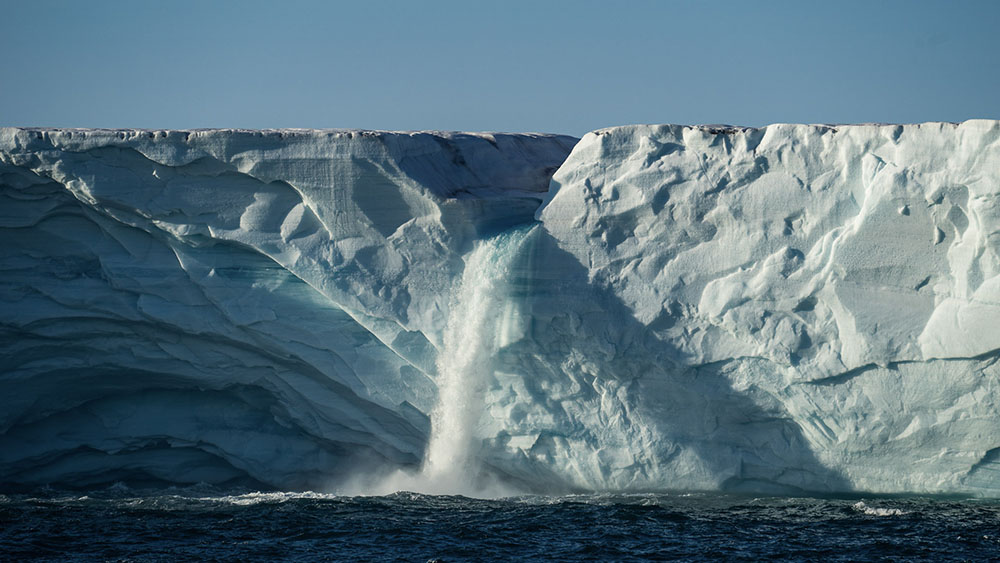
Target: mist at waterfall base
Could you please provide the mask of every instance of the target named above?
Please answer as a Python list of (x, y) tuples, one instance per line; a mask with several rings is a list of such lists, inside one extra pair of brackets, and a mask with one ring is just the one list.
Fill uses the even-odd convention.
[(657, 559), (710, 560), (758, 560), (774, 557), (795, 560), (985, 560), (995, 557), (1000, 544), (996, 523), (1000, 518), (1000, 504), (993, 500), (954, 500), (918, 498), (809, 499), (699, 494), (528, 496), (490, 500), (402, 493), (380, 496), (347, 497), (312, 493), (236, 493), (203, 486), (143, 492), (117, 486), (84, 494), (50, 490), (0, 497), (0, 553), (3, 559), (116, 560), (313, 560), (320, 559), (398, 561), (564, 560), (575, 559), (623, 561)]

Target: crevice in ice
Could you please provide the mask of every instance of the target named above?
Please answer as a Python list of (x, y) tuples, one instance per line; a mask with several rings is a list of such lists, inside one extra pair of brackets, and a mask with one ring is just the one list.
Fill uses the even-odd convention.
[(937, 362), (946, 363), (950, 362), (975, 363), (983, 363), (981, 371), (1000, 361), (1000, 349), (993, 350), (971, 357), (931, 358), (920, 360), (905, 360), (888, 362), (884, 365), (879, 365), (874, 363), (866, 365), (833, 375), (803, 381), (795, 382), (800, 385), (829, 386), (842, 385), (855, 378), (873, 370), (883, 369), (888, 370), (898, 370), (899, 366), (929, 364)]
[(979, 472), (988, 472), (1000, 474), (1000, 446), (986, 451), (980, 459), (968, 469), (967, 476), (974, 477)]

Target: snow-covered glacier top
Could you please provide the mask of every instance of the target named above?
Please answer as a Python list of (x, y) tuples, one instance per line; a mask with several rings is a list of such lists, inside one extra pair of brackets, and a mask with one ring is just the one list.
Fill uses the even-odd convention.
[(0, 485), (227, 482), (279, 487), (380, 491), (393, 486), (468, 493), (497, 480), (517, 490), (651, 490), (852, 491), (1000, 494), (1000, 324), (1000, 122), (976, 121), (911, 125), (629, 126), (594, 131), (581, 139), (547, 135), (325, 131), (0, 129), (0, 348)]

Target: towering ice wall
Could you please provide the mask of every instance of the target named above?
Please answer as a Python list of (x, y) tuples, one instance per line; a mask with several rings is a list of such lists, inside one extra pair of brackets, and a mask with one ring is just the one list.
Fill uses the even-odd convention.
[[(528, 490), (703, 490), (941, 492), (1000, 495), (1000, 173), (1000, 123), (972, 121), (957, 125), (712, 127), (634, 126), (597, 131), (580, 140), (553, 136), (293, 131), (146, 132), (0, 129), (0, 348), (0, 483), (6, 486), (52, 483), (84, 486), (112, 481), (243, 482), (288, 488), (335, 487), (346, 478), (420, 466), (430, 442), (437, 460), (460, 460)], [(437, 405), (439, 385), (454, 404)]]

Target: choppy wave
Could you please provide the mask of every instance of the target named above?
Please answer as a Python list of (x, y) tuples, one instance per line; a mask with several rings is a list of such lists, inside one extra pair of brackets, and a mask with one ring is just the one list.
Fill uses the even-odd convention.
[(864, 514), (874, 516), (901, 516), (908, 513), (898, 508), (872, 507), (868, 506), (864, 501), (859, 501), (851, 506), (855, 510)]
[(312, 491), (300, 492), (258, 492), (260, 491), (235, 495), (231, 495), (212, 497), (202, 497), (195, 499), (200, 501), (226, 503), (238, 506), (246, 506), (264, 503), (277, 504), (297, 500), (307, 499), (312, 500), (334, 500), (342, 497), (332, 494), (317, 493)]
[(249, 561), (308, 560), (325, 557), (353, 560), (461, 561), (602, 559), (620, 561), (647, 559), (744, 559), (848, 560), (890, 558), (919, 561), (987, 560), (1000, 551), (995, 525), (1000, 519), (1000, 502), (990, 500), (878, 497), (860, 499), (768, 497), (698, 493), (658, 494), (590, 494), (482, 499), (403, 492), (382, 496), (345, 496), (321, 492), (229, 491), (207, 486), (138, 491), (121, 486), (77, 493), (49, 490), (0, 496), (0, 552), (11, 559), (42, 557), (64, 560), (122, 560), (240, 559)]

